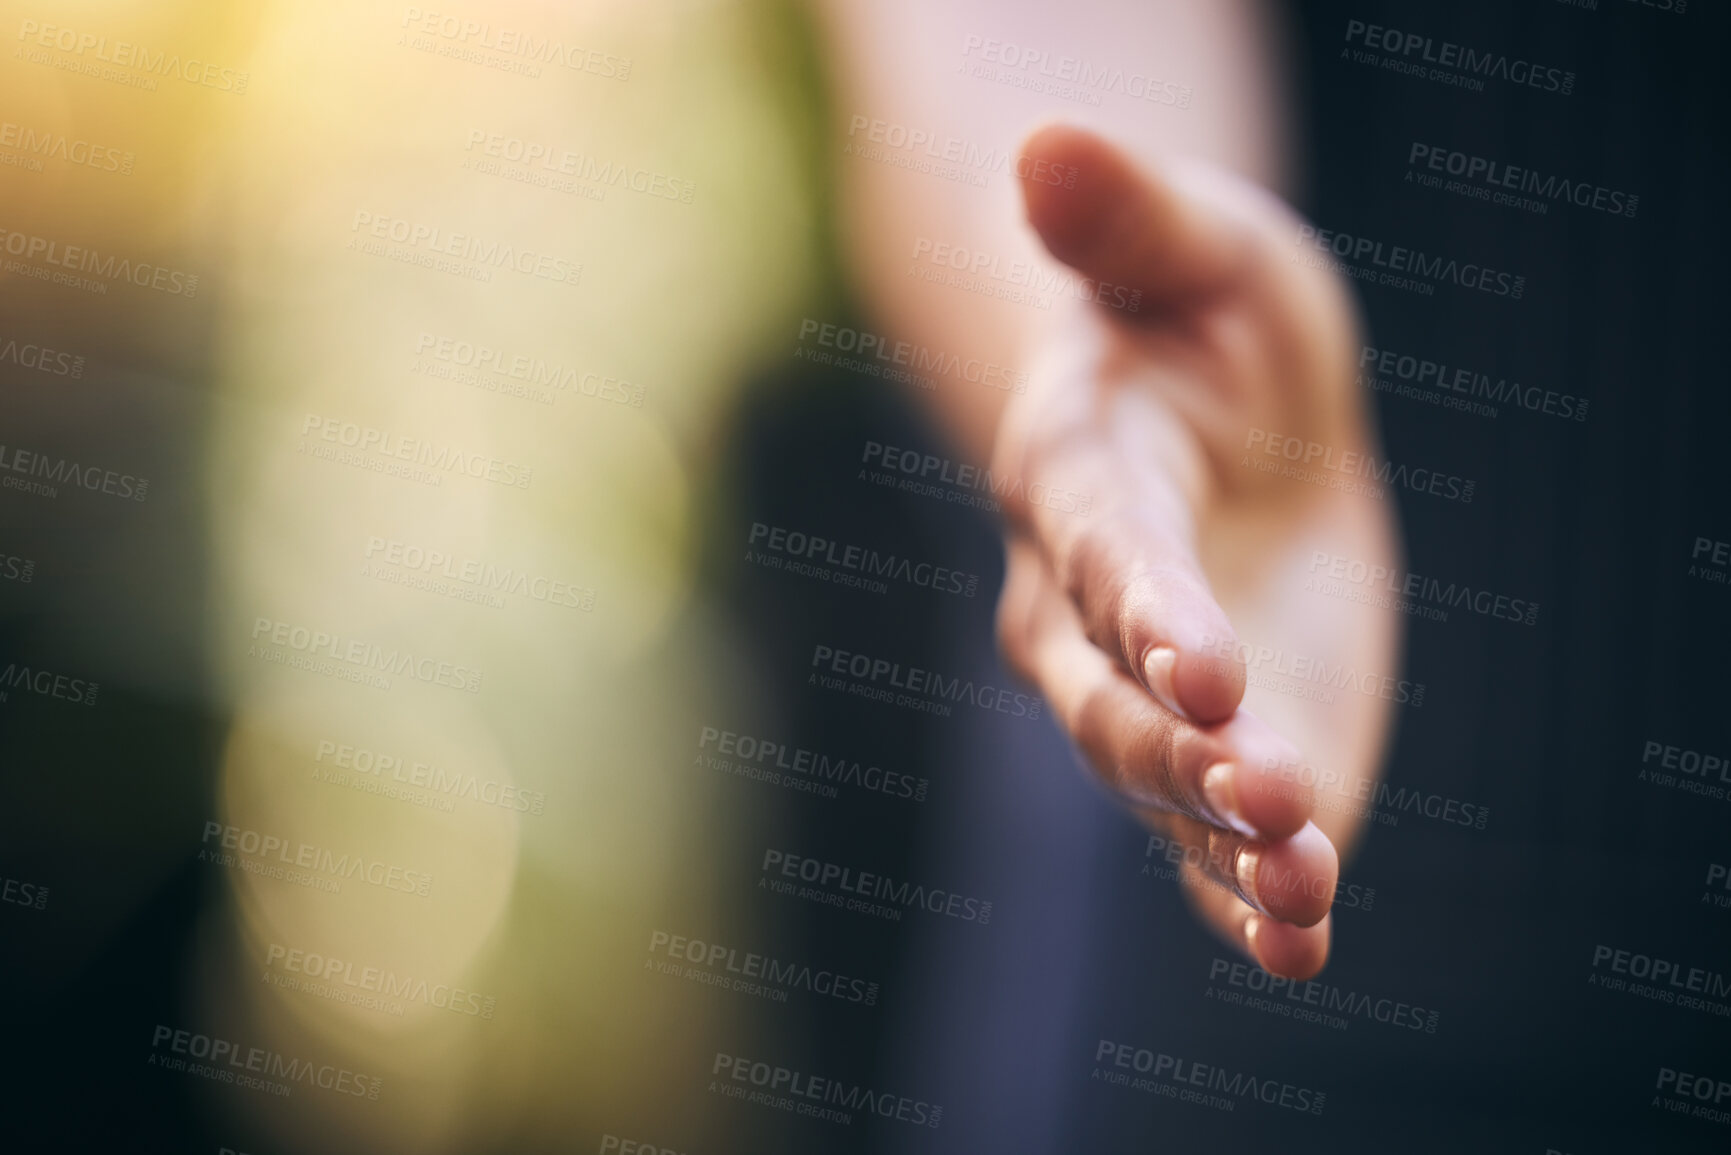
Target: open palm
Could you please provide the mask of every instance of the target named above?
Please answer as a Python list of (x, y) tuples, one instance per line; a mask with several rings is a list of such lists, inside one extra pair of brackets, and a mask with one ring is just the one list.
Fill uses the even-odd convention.
[[(1024, 182), (1028, 218), (1053, 255), (1101, 290), (1045, 343), (1028, 390), (1005, 411), (994, 451), (993, 473), (1022, 479), (1021, 498), (1005, 506), (1012, 533), (997, 627), (1006, 658), (1050, 699), (1057, 717), (1099, 773), (1150, 825), (1185, 844), (1185, 889), (1205, 919), (1272, 973), (1308, 978), (1326, 962), (1338, 864), (1362, 822), (1338, 801), (1377, 775), (1393, 703), (1408, 693), (1398, 679), (1398, 628), (1388, 612), (1305, 588), (1323, 557), (1396, 568), (1399, 546), (1391, 495), (1363, 492), (1349, 465), (1376, 450), (1352, 371), (1359, 344), (1352, 301), (1334, 276), (1296, 261), (1300, 221), (1270, 195), (1220, 171), (1196, 165), (1148, 171), (1092, 133), (1049, 126), (1024, 143), (1025, 172), (1042, 162), (1078, 171), (1074, 188)], [(1091, 495), (1085, 517), (1027, 499), (1047, 489)]]

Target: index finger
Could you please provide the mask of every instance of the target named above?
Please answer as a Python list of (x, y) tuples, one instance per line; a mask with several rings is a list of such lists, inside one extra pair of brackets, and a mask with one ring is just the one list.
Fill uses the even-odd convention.
[(1298, 764), (1295, 748), (1255, 715), (1241, 709), (1224, 722), (1202, 727), (1160, 704), (1086, 636), (1075, 606), (1056, 584), (1036, 547), (1014, 539), (999, 619), (1000, 638), (1009, 661), (1038, 685), (1060, 721), (1106, 784), (1134, 804), (1185, 815), (1226, 830), (1273, 839), (1289, 837), (1304, 827), (1313, 810), (1312, 788), (1281, 773), (1282, 767)]

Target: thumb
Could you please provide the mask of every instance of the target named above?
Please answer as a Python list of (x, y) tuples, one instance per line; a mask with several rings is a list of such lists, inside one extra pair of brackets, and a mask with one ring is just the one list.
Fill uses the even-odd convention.
[(1018, 167), (1028, 219), (1054, 257), (1089, 278), (1141, 293), (1134, 313), (1147, 314), (1216, 294), (1232, 284), (1252, 253), (1253, 232), (1230, 208), (1245, 193), (1219, 174), (1181, 171), (1151, 172), (1099, 135), (1070, 125), (1054, 124), (1037, 129), (1023, 142)]

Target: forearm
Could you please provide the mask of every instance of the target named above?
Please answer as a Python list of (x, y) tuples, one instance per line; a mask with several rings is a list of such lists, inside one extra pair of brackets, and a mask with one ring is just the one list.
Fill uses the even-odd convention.
[[(1051, 319), (1083, 288), (1076, 279), (1050, 281), (1061, 272), (1024, 223), (1015, 169), (1016, 147), (1032, 126), (1052, 118), (1072, 119), (1103, 132), (1136, 154), (1198, 156), (1277, 188), (1285, 175), (1282, 90), (1270, 44), (1274, 31), (1258, 0), (1026, 3), (967, 0), (939, 5), (925, 0), (820, 0), (837, 89), (835, 137), (853, 152), (838, 157), (844, 242), (853, 277), (876, 328), (925, 352), (929, 362), (973, 371), (915, 372), (937, 384), (918, 392), (965, 456), (980, 464), (988, 460), (1003, 406)], [(995, 79), (1008, 76), (1065, 87), (1081, 99), (1045, 94)]]

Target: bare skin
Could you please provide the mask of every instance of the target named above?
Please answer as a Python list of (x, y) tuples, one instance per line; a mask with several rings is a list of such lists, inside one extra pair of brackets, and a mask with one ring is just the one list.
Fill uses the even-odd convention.
[[(1203, 920), (1272, 973), (1309, 978), (1326, 963), (1338, 864), (1362, 832), (1356, 806), (1379, 773), (1393, 706), (1382, 694), (1348, 689), (1323, 694), (1274, 670), (1316, 667), (1398, 676), (1398, 629), (1389, 612), (1306, 590), (1305, 577), (1318, 554), (1395, 567), (1400, 553), (1392, 503), (1251, 468), (1251, 441), (1293, 437), (1340, 454), (1377, 452), (1353, 373), (1360, 337), (1351, 297), (1333, 276), (1293, 260), (1300, 221), (1262, 186), (1276, 170), (1251, 6), (1081, 0), (1058, 9), (835, 0), (828, 11), (856, 142), (859, 116), (958, 130), (971, 140), (1008, 147), (1040, 117), (950, 63), (973, 29), (1066, 48), (1100, 61), (1165, 52), (1219, 88), (1186, 119), (1105, 105), (1086, 114), (1103, 132), (1052, 123), (1022, 140), (1016, 166), (1019, 205), (977, 188), (872, 164), (844, 165), (846, 213), (857, 276), (885, 327), (934, 347), (981, 355), (1029, 372), (1026, 393), (948, 385), (922, 396), (964, 454), (1021, 483), (1019, 494), (1055, 489), (1091, 497), (1087, 516), (1023, 499), (1005, 504), (1007, 575), (998, 610), (998, 642), (1010, 665), (1051, 701), (1054, 715), (1100, 777), (1146, 825), (1188, 845), (1183, 887)], [(1060, 297), (1048, 313), (904, 274), (913, 239), (939, 240), (1136, 293), (1136, 308)], [(1309, 786), (1320, 772), (1332, 776), (1321, 796)]]
[(1302, 574), (1316, 552), (1392, 564), (1397, 542), (1389, 508), (1372, 498), (1293, 481), (1242, 465), (1251, 429), (1361, 453), (1373, 449), (1351, 369), (1357, 342), (1349, 300), (1331, 276), (1287, 260), (1299, 222), (1267, 195), (1209, 168), (1149, 173), (1097, 135), (1051, 126), (1026, 142), (1024, 155), (1079, 171), (1076, 189), (1026, 182), (1027, 216), (1056, 258), (1093, 279), (1142, 291), (1137, 312), (1096, 304), (1077, 308), (1047, 344), (1028, 391), (1004, 410), (993, 453), (993, 473), (1094, 495), (1087, 518), (1024, 501), (1007, 506), (1009, 566), (998, 615), (999, 642), (1009, 662), (1052, 701), (1055, 714), (1102, 776), (1151, 825), (1206, 851), (1187, 886), (1203, 918), (1272, 973), (1308, 977), (1326, 962), (1339, 849), (1349, 848), (1359, 823), (1344, 809), (1316, 810), (1310, 767), (1327, 764), (1358, 780), (1376, 773), (1389, 704), (1376, 694), (1341, 693), (1328, 703), (1250, 687), (1240, 641), (1357, 670), (1393, 671), (1395, 636), (1390, 619), (1302, 591)]

